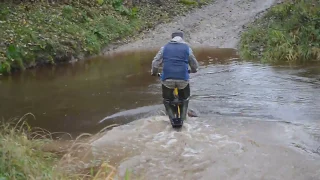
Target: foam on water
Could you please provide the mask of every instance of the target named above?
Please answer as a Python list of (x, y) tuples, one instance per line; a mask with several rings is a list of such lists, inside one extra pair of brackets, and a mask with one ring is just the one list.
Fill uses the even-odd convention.
[[(166, 116), (158, 116), (150, 118), (141, 119), (123, 126), (117, 127), (106, 133), (103, 137), (92, 143), (96, 153), (101, 155), (101, 149), (111, 159), (111, 163), (118, 167), (120, 177), (123, 177), (127, 169), (131, 171), (134, 178), (149, 179), (244, 179), (259, 179), (263, 178), (270, 179), (317, 179), (320, 172), (320, 161), (316, 161), (317, 157), (300, 151), (290, 145), (293, 135), (290, 129), (297, 131), (296, 126), (277, 122), (266, 122), (243, 118), (236, 121), (217, 116), (210, 119), (190, 118), (185, 122), (182, 130), (176, 130), (172, 128)], [(310, 140), (309, 145), (313, 143)]]

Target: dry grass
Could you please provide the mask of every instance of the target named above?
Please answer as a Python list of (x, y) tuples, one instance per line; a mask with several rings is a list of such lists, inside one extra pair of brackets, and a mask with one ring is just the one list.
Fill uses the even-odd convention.
[[(31, 128), (28, 124), (26, 120), (28, 116), (35, 118), (32, 114), (29, 113), (18, 119), (13, 119), (8, 122), (3, 122), (0, 127), (0, 179), (61, 179), (76, 179), (111, 180), (115, 178), (117, 174), (117, 169), (107, 163), (106, 159), (102, 156), (96, 159), (92, 153), (90, 141), (91, 142), (100, 137), (105, 130), (116, 125), (113, 125), (105, 128), (95, 135), (85, 133), (70, 141), (53, 140), (52, 135), (60, 132), (52, 133), (40, 128)], [(128, 174), (125, 179), (129, 179)]]

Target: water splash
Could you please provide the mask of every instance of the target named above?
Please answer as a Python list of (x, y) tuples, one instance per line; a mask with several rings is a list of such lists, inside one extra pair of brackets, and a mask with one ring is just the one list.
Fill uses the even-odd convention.
[[(131, 170), (134, 178), (143, 177), (143, 179), (222, 179), (265, 178), (269, 179), (276, 178), (285, 177), (285, 179), (293, 178), (300, 173), (305, 173), (304, 178), (315, 177), (319, 170), (320, 164), (315, 156), (311, 156), (307, 159), (305, 154), (290, 146), (290, 142), (295, 140), (288, 130), (294, 130), (296, 133), (295, 125), (282, 123), (257, 121), (253, 118), (243, 118), (241, 119), (233, 118), (227, 120), (220, 116), (214, 116), (209, 119), (197, 118), (189, 118), (185, 123), (182, 129), (178, 131), (172, 128), (166, 116), (157, 116), (150, 118), (145, 118), (113, 129), (92, 144), (98, 155), (102, 149), (113, 158), (114, 165), (118, 166), (120, 176), (123, 176), (126, 170)], [(262, 171), (262, 169), (270, 169), (270, 171)], [(116, 152), (118, 158), (114, 158)], [(279, 136), (281, 133), (286, 135)], [(291, 167), (295, 167), (294, 171)], [(308, 169), (302, 168), (304, 166)]]

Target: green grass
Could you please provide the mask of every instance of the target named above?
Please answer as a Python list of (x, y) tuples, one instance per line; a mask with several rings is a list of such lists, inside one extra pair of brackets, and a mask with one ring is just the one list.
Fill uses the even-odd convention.
[(317, 62), (320, 62), (320, 2), (317, 0), (296, 0), (292, 1), (286, 1), (283, 3), (273, 7), (261, 18), (249, 26), (247, 31), (242, 34), (240, 42), (240, 56), (245, 59), (255, 60), (259, 60), (264, 63), (270, 63), (305, 64)]
[[(89, 144), (87, 144), (85, 140), (80, 140), (82, 136), (87, 136), (87, 134), (83, 134), (72, 141), (63, 145), (52, 139), (52, 134), (40, 128), (31, 128), (25, 121), (28, 114), (19, 119), (14, 119), (8, 122), (3, 122), (0, 126), (0, 180), (16, 180), (39, 179), (61, 180), (78, 179), (107, 179), (116, 176), (116, 169), (106, 163), (102, 160), (94, 160), (90, 155), (91, 150)], [(126, 174), (125, 178), (130, 180), (129, 171)]]
[(95, 54), (99, 52), (102, 46), (117, 38), (121, 35), (125, 36), (129, 34), (137, 28), (137, 21), (131, 20), (126, 16), (121, 16), (121, 14), (116, 12), (110, 4), (104, 4), (100, 5), (97, 3), (86, 4), (82, 3), (72, 3), (69, 5), (60, 4), (56, 5), (49, 5), (45, 3), (34, 3), (10, 4), (0, 3), (0, 21), (2, 25), (0, 27), (0, 42), (6, 45), (0, 47), (0, 64), (0, 72), (8, 72), (15, 69), (22, 69), (44, 63), (52, 63), (70, 60), (72, 56), (75, 58)]
[(53, 4), (48, 4), (47, 1), (36, 1), (32, 3), (25, 1), (21, 3), (13, 3), (9, 2), (0, 2), (0, 73), (4, 74), (9, 73), (15, 70), (20, 70), (44, 64), (54, 64), (62, 62), (67, 62), (73, 59), (80, 59), (100, 53), (102, 49), (114, 41), (123, 39), (138, 33), (147, 28), (151, 28), (161, 22), (168, 22), (174, 16), (183, 14), (196, 7), (212, 0), (203, 0), (200, 4), (196, 3), (180, 3), (175, 0), (165, 0), (162, 6), (152, 3), (141, 3), (134, 6), (127, 7), (123, 5), (123, 0), (99, 0), (95, 1), (83, 0), (70, 0), (65, 3), (60, 2)]

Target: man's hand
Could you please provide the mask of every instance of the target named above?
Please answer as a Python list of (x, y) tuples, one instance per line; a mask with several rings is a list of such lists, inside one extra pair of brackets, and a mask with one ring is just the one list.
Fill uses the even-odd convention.
[(190, 74), (191, 73), (196, 73), (198, 69), (192, 69), (191, 67), (191, 70), (188, 70)]
[(153, 72), (155, 71), (151, 70), (151, 76), (156, 76), (157, 74)]
[(192, 49), (189, 47), (189, 64), (191, 69), (191, 73), (196, 73), (198, 70), (199, 65), (197, 60), (193, 53)]

